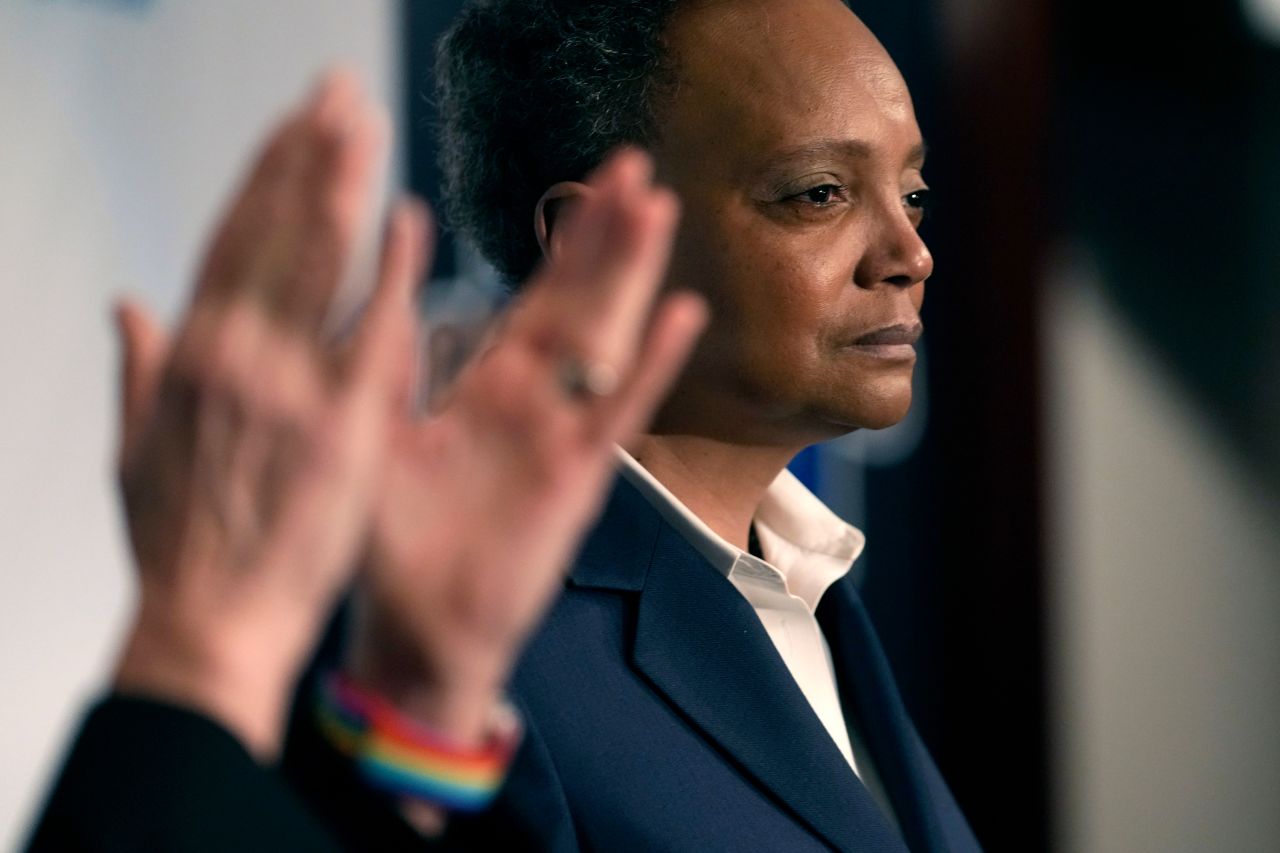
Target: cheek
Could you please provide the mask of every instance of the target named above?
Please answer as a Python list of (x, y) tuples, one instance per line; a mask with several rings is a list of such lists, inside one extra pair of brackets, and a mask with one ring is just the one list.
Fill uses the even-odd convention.
[(754, 208), (705, 206), (695, 197), (687, 199), (679, 237), (673, 253), (669, 281), (672, 286), (697, 290), (707, 297), (712, 310), (712, 322), (695, 357), (695, 369), (713, 380), (754, 387), (746, 390), (776, 394), (804, 389), (824, 363), (846, 323), (858, 253), (857, 235), (837, 228), (799, 230), (764, 219)]
[(740, 295), (744, 312), (748, 314), (762, 336), (787, 338), (788, 349), (801, 348), (813, 350), (824, 345), (833, 325), (840, 320), (852, 287), (852, 261), (840, 253), (832, 240), (802, 240), (790, 235), (785, 239), (775, 234), (757, 234), (747, 240), (750, 250), (739, 255), (733, 269), (726, 272), (739, 282), (736, 290)]
[(753, 380), (772, 386), (775, 393), (792, 385), (798, 392), (821, 367), (842, 320), (844, 302), (852, 285), (852, 261), (834, 251), (831, 241), (808, 241), (759, 229), (720, 239), (716, 250), (718, 299), (723, 303), (726, 321), (718, 331), (732, 337), (740, 368)]

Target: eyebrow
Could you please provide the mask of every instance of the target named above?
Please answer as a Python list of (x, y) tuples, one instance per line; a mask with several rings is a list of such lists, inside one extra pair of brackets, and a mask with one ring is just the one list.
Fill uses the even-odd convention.
[[(873, 156), (874, 148), (869, 142), (857, 139), (833, 138), (824, 138), (811, 141), (798, 146), (780, 151), (770, 157), (762, 172), (768, 177), (776, 177), (793, 161), (827, 157), (847, 159), (868, 159)], [(927, 145), (923, 140), (910, 150), (903, 163), (904, 167), (922, 168), (927, 155)]]

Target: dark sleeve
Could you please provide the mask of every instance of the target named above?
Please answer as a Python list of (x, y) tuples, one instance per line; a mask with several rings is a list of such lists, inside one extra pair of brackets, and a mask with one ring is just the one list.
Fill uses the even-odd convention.
[(84, 722), (26, 849), (34, 853), (113, 853), (127, 851), (177, 851), (183, 853), (211, 851), (338, 851), (340, 846), (275, 772), (258, 764), (230, 733), (204, 716), (185, 709), (146, 699), (112, 696), (95, 707)]

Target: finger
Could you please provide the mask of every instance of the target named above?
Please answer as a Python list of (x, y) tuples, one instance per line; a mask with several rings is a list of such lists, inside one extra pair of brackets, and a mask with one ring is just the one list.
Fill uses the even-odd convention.
[(678, 215), (678, 203), (673, 192), (663, 189), (646, 189), (628, 198), (619, 215), (612, 220), (610, 232), (606, 235), (602, 253), (596, 264), (600, 300), (588, 307), (591, 312), (588, 328), (594, 329), (595, 342), (589, 351), (614, 364), (621, 372), (626, 370), (649, 321), (654, 301), (665, 279)]
[[(307, 242), (302, 225), (308, 216), (306, 198), (316, 182), (309, 173), (342, 135), (337, 130), (358, 94), (350, 74), (335, 71), (325, 76), (305, 105), (276, 131), (218, 232), (192, 302), (180, 328), (174, 347), (172, 370), (224, 389), (262, 387), (262, 367), (296, 351), (300, 342), (289, 335), (280, 336), (278, 319), (270, 309), (281, 291), (293, 287), (296, 277), (304, 274), (299, 246)], [(306, 389), (289, 389), (297, 397)]]
[(590, 276), (607, 248), (607, 240), (618, 216), (628, 205), (634, 203), (651, 184), (653, 169), (652, 161), (646, 153), (634, 148), (623, 148), (613, 153), (586, 179), (586, 183), (594, 192), (566, 216), (566, 232), (571, 241), (561, 264), (570, 285), (585, 288), (586, 292), (574, 296), (590, 298), (590, 293), (599, 290), (590, 284)]
[(512, 318), (513, 333), (521, 333), (526, 322), (530, 329), (539, 329), (556, 320), (565, 321), (564, 311), (573, 309), (574, 305), (598, 300), (594, 265), (598, 258), (612, 218), (617, 211), (622, 190), (621, 173), (628, 162), (629, 157), (614, 155), (598, 168), (587, 181), (593, 191), (585, 195), (561, 216), (556, 227), (562, 235), (558, 242), (561, 248), (554, 259), (547, 263), (523, 289)]
[(394, 402), (407, 412), (412, 404), (416, 379), (418, 324), (414, 296), (428, 266), (432, 247), (431, 233), (433, 228), (429, 208), (419, 200), (410, 198), (398, 203), (390, 218), (384, 242), (377, 285), (369, 306), (356, 331), (351, 353), (350, 375), (355, 387), (376, 395), (389, 394)]
[(118, 302), (115, 308), (115, 319), (122, 348), (122, 404), (121, 449), (122, 457), (129, 456), (154, 408), (154, 403), (168, 347), (167, 335), (144, 308), (135, 302), (126, 299)]
[(589, 428), (588, 440), (606, 444), (620, 442), (646, 427), (674, 383), (706, 325), (709, 314), (705, 299), (688, 291), (667, 296), (658, 308), (632, 373), (619, 391), (602, 402), (599, 412)]
[(248, 281), (248, 272), (256, 263), (265, 237), (275, 228), (282, 188), (301, 164), (306, 148), (306, 121), (330, 94), (333, 83), (330, 75), (326, 75), (298, 107), (277, 124), (262, 147), (248, 174), (223, 216), (206, 253), (193, 300), (224, 298), (242, 289)]
[(648, 318), (652, 301), (664, 278), (679, 205), (670, 191), (649, 187), (651, 169), (647, 157), (636, 152), (623, 152), (613, 160), (600, 182), (599, 224), (592, 229), (589, 222), (569, 222), (570, 229), (582, 228), (595, 237), (579, 241), (577, 229), (566, 236), (560, 262), (547, 270), (548, 283), (541, 317), (546, 329), (562, 339), (576, 355), (606, 362), (625, 373)]
[(276, 253), (266, 257), (258, 278), (273, 316), (312, 335), (320, 334), (334, 294), (351, 265), (354, 248), (370, 215), (377, 171), (383, 157), (389, 133), (387, 114), (364, 97), (353, 77), (341, 78), (347, 84), (308, 121), (309, 151), (296, 183), (288, 188), (283, 204), (286, 225)]

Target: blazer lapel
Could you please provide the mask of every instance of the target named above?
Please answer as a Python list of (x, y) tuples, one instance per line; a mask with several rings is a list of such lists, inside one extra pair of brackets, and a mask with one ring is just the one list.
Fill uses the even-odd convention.
[(619, 481), (601, 522), (585, 546), (571, 580), (577, 585), (640, 590), (633, 663), (669, 701), (775, 799), (825, 841), (839, 849), (903, 851), (901, 838), (854, 774), (802, 694), (750, 606), (740, 594), (625, 481)]
[(914, 851), (945, 851), (946, 844), (924, 774), (925, 755), (897, 690), (888, 662), (866, 611), (850, 578), (846, 577), (832, 586), (825, 594), (818, 608), (818, 618), (831, 650), (844, 708), (858, 723), (865, 742), (890, 799), (909, 847)]

